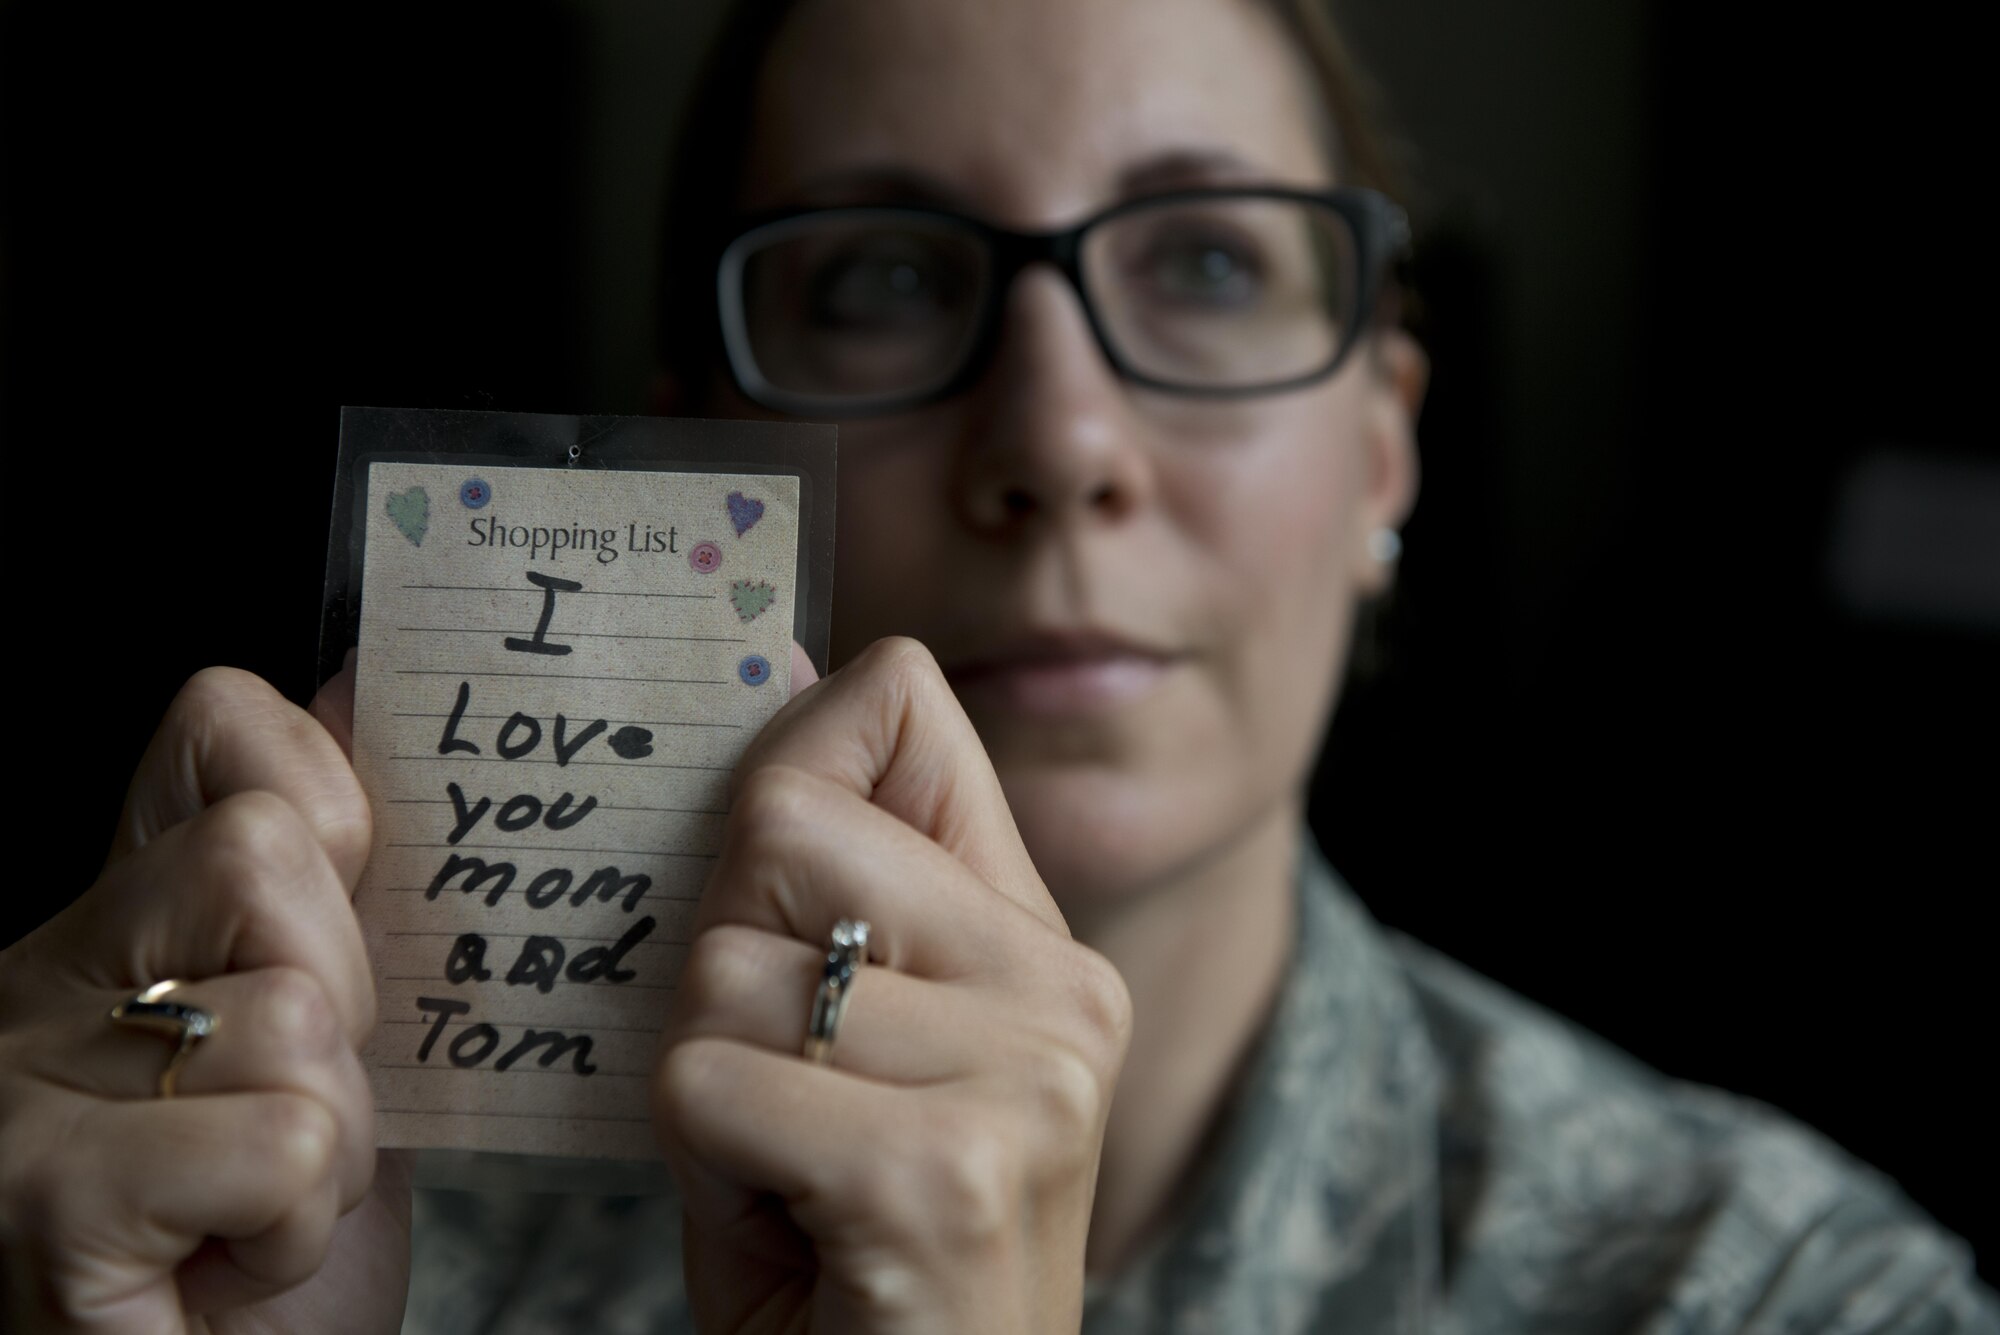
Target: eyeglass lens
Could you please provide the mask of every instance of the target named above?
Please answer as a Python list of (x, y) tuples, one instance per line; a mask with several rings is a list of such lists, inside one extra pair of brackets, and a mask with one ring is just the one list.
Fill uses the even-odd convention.
[(741, 269), (744, 328), (758, 372), (771, 387), (789, 394), (857, 398), (926, 393), (946, 381), (969, 356), (989, 283), (990, 257), (980, 233), (948, 219), (905, 214), (828, 212), (779, 223), (755, 239)]
[[(1116, 213), (1086, 232), (1078, 259), (1086, 296), (1106, 341), (1128, 369), (1156, 382), (1193, 390), (1239, 390), (1305, 378), (1332, 364), (1354, 315), (1358, 264), (1352, 231), (1340, 213), (1311, 201), (1250, 196), (1168, 201)], [(992, 252), (982, 231), (955, 219), (898, 211), (834, 210), (783, 221), (745, 238), (739, 279), (745, 348), (763, 382), (781, 393), (829, 398), (920, 397), (949, 383), (972, 353), (995, 298)]]

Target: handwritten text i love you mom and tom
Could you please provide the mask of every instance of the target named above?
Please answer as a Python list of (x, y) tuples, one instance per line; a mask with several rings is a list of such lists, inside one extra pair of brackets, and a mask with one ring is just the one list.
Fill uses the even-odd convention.
[(375, 848), (354, 900), (377, 977), (380, 1022), (364, 1055), (376, 1091), (380, 1144), (641, 1160), (653, 1157), (647, 1090), (661, 1016), (689, 942), (693, 910), (718, 847), (734, 761), (788, 695), (801, 484), (797, 476), (479, 466), (449, 462), (368, 464), (362, 601), (356, 663), (355, 766), (375, 810)]

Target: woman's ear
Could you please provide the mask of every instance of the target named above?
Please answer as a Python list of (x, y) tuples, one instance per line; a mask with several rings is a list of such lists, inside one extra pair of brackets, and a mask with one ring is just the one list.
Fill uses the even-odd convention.
[(1399, 531), (1416, 504), (1420, 472), (1415, 433), (1429, 378), (1429, 361), (1426, 352), (1408, 332), (1392, 324), (1376, 331), (1366, 352), (1372, 362), (1364, 448), (1364, 498), (1356, 558), (1358, 587), (1365, 597), (1385, 592), (1393, 576), (1393, 560), (1384, 560), (1372, 539), (1378, 530)]

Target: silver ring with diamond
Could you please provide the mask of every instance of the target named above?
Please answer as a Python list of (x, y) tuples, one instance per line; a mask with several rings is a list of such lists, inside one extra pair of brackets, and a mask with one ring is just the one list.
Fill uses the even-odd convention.
[(164, 999), (182, 982), (170, 979), (153, 984), (110, 1010), (107, 1018), (115, 1024), (159, 1034), (175, 1043), (175, 1048), (157, 1083), (157, 1095), (162, 1099), (175, 1097), (178, 1073), (195, 1046), (218, 1028), (218, 1018), (209, 1011)]
[(832, 1048), (856, 978), (867, 957), (870, 927), (866, 921), (841, 918), (835, 926), (808, 1022), (803, 1052), (806, 1059), (818, 1065), (830, 1065)]

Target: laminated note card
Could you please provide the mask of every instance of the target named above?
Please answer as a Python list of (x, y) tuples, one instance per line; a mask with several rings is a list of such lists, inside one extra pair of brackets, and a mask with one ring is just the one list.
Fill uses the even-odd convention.
[[(380, 1144), (629, 1160), (656, 1158), (647, 1104), (659, 1029), (727, 814), (729, 777), (745, 746), (787, 699), (794, 631), (812, 632), (814, 618), (795, 615), (805, 593), (825, 602), (826, 572), (801, 556), (810, 508), (831, 505), (831, 431), (768, 424), (744, 436), (728, 424), (381, 412), (368, 419), (349, 409), (345, 446), (343, 470), (360, 573), (356, 622), (354, 765), (373, 805), (376, 842), (355, 900), (378, 985), (379, 1025), (364, 1055), (375, 1091)], [(818, 444), (821, 475), (779, 456)]]

